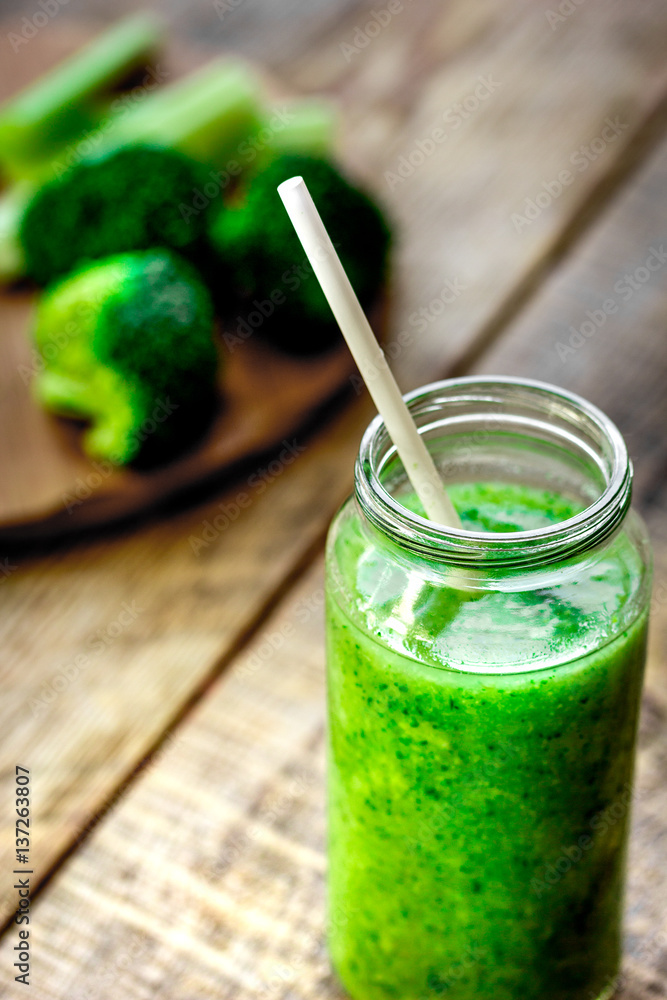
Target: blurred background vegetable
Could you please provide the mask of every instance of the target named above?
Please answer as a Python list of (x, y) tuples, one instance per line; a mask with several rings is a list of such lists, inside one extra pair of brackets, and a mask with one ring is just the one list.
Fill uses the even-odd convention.
[(93, 161), (83, 161), (38, 189), (26, 208), (20, 222), (19, 237), (23, 253), (25, 273), (39, 284), (45, 284), (69, 271), (80, 263), (124, 251), (165, 246), (196, 256), (206, 225), (206, 211), (184, 216), (183, 207), (191, 204), (194, 192), (206, 183), (207, 172), (203, 165), (173, 149), (137, 145), (125, 147)]
[(315, 278), (288, 217), (281, 205), (276, 206), (276, 188), (284, 180), (295, 175), (303, 175), (353, 286), (363, 305), (368, 308), (377, 296), (385, 279), (390, 240), (389, 225), (374, 200), (344, 177), (339, 168), (326, 158), (289, 153), (277, 157), (263, 170), (254, 173), (243, 186), (236, 204), (219, 210), (211, 225), (211, 240), (222, 267), (230, 276), (232, 285), (245, 301), (267, 300), (276, 306), (257, 330), (260, 335), (278, 347), (299, 354), (315, 353), (342, 341), (330, 308)]
[[(200, 213), (201, 200), (212, 201), (251, 163), (255, 168), (286, 149), (322, 153), (332, 148), (336, 116), (331, 103), (316, 99), (271, 103), (253, 67), (236, 59), (216, 59), (186, 77), (148, 91), (141, 102), (127, 106), (120, 102), (102, 103), (102, 91), (144, 62), (159, 41), (159, 32), (151, 17), (133, 17), (106, 31), (89, 46), (7, 103), (0, 111), (0, 163), (13, 183), (0, 197), (0, 281), (9, 282), (29, 273), (39, 281), (34, 262), (27, 273), (21, 230), (22, 220), (30, 203), (39, 196), (41, 186), (129, 145), (148, 144), (181, 151), (209, 168), (213, 174), (200, 174), (183, 206), (183, 214), (192, 219)], [(80, 181), (75, 174), (63, 190), (73, 191)], [(136, 248), (132, 245), (112, 247), (111, 251)]]
[(162, 31), (158, 20), (146, 12), (122, 20), (108, 29), (83, 48), (8, 101), (0, 110), (0, 167), (6, 179), (21, 180), (43, 171), (44, 167), (63, 147), (86, 131), (97, 128), (108, 113), (111, 89), (152, 58), (162, 41)]

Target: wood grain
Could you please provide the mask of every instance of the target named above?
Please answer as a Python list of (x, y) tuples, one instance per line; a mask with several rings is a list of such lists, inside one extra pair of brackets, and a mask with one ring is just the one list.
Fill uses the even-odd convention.
[[(321, 564), (320, 560), (258, 637), (195, 710), (187, 727), (180, 731), (67, 866), (65, 877), (57, 876), (33, 910), (34, 959), (31, 992), (38, 998), (144, 997), (152, 988), (163, 998), (207, 997), (228, 1000), (292, 995), (304, 1000), (333, 996), (322, 941), (323, 809), (323, 766), (322, 743), (323, 672)], [(16, 933), (9, 932), (0, 951), (0, 997), (14, 997), (6, 959)]]
[[(393, 331), (407, 342), (394, 360), (406, 391), (459, 364), (506, 312), (531, 293), (536, 281), (577, 235), (577, 223), (605, 201), (610, 176), (644, 144), (646, 133), (664, 132), (667, 71), (663, 55), (667, 7), (659, 1), (642, 8), (646, 37), (632, 2), (586, 2), (553, 29), (545, 15), (554, 8), (550, 0), (513, 0), (501, 3), (406, 4), (377, 38), (352, 55), (344, 53), (366, 21), (357, 11), (341, 23), (325, 45), (282, 70), (291, 86), (334, 89), (344, 107), (345, 142), (350, 160), (369, 173), (398, 222), (398, 294)], [(515, 225), (512, 217), (525, 215), (527, 201), (550, 202), (531, 220)], [(558, 174), (569, 170), (570, 180), (558, 195)], [(439, 142), (431, 141), (434, 128), (445, 133)], [(618, 124), (619, 134), (608, 128), (609, 120)], [(397, 173), (402, 162), (406, 176)]]
[[(581, 203), (612, 169), (624, 135), (517, 239), (506, 228), (510, 213), (566, 163), (573, 149), (594, 138), (605, 116), (628, 110), (635, 129), (659, 102), (664, 71), (657, 40), (665, 10), (654, 3), (639, 12), (627, 3), (585, 5), (554, 33), (544, 19), (546, 5), (449, 3), (445, 8), (414, 0), (409, 21), (395, 22), (351, 64), (345, 64), (339, 45), (355, 24), (347, 21), (299, 61), (281, 68), (287, 81), (339, 91), (351, 117), (345, 140), (350, 155), (379, 176), (420, 136), (432, 113), (466, 97), (480, 75), (504, 70), (501, 114), (492, 114), (490, 103), (411, 179), (387, 195), (404, 226), (397, 266), (397, 333), (409, 328), (409, 316), (457, 277), (475, 281), (394, 360), (405, 386), (438, 375), (493, 317), (507, 295), (522, 284), (568, 226)], [(233, 491), (204, 507), (134, 535), (96, 543), (13, 568), (2, 584), (5, 657), (0, 768), (12, 774), (18, 747), (35, 772), (36, 877), (46, 873), (159, 739), (167, 725), (184, 714), (319, 546), (327, 521), (349, 484), (352, 459), (369, 410), (363, 403), (344, 414), (238, 516), (196, 555), (189, 540), (236, 498)], [(231, 870), (228, 901), (200, 920), (193, 911), (175, 920), (181, 900), (190, 899), (189, 852), (197, 852), (196, 838), (178, 828), (185, 802), (177, 769), (166, 778), (173, 808), (162, 816), (162, 798), (157, 799), (150, 827), (156, 838), (148, 859), (131, 852), (127, 868), (104, 851), (88, 864), (95, 841), (78, 850), (35, 908), (36, 937), (60, 966), (58, 985), (81, 973), (75, 989), (96, 991), (96, 975), (128, 954), (127, 997), (144, 996), (159, 983), (160, 995), (196, 996), (198, 966), (187, 960), (182, 982), (169, 962), (191, 945), (190, 920), (202, 933), (196, 939), (216, 966), (217, 994), (243, 996), (229, 983), (261, 956), (263, 975), (272, 974), (277, 947), (281, 956), (306, 934), (315, 956), (311, 978), (294, 987), (297, 996), (331, 996), (319, 935), (320, 878), (297, 865), (272, 873), (270, 861), (247, 863), (248, 875)], [(252, 790), (255, 770), (267, 774), (266, 792), (273, 790), (275, 745), (263, 746), (262, 729), (270, 726), (258, 696), (252, 761), (235, 763), (234, 724), (244, 724), (235, 701), (225, 715), (226, 693), (214, 713), (218, 733), (231, 736), (225, 765), (195, 742), (195, 765), (207, 779), (215, 774), (213, 797), (240, 784)], [(135, 600), (143, 612), (110, 644), (105, 644), (41, 715), (29, 706), (97, 633), (117, 621), (123, 601)], [(315, 633), (303, 636), (310, 653), (288, 642), (262, 682), (270, 699), (274, 670), (289, 676), (321, 641)], [(99, 834), (115, 838), (116, 823), (126, 824), (137, 844), (147, 844), (131, 813), (134, 791), (103, 820)], [(133, 962), (127, 935), (141, 920), (149, 929), (146, 950)], [(135, 893), (140, 916), (128, 913), (115, 890), (120, 863), (126, 893)], [(316, 832), (316, 802), (303, 797), (305, 835)], [(142, 906), (141, 895), (153, 878), (158, 889), (157, 909)], [(316, 725), (315, 694), (303, 711), (303, 734)], [(61, 989), (36, 970), (34, 991)], [(267, 895), (276, 891), (282, 924), (276, 927)], [(292, 733), (291, 700), (275, 709)], [(246, 804), (241, 797), (235, 829), (244, 836)], [(246, 913), (243, 935), (232, 930), (238, 911)], [(311, 879), (291, 898), (290, 878)], [(4, 882), (5, 915), (12, 902), (11, 880)], [(257, 946), (253, 921), (267, 932)], [(1, 844), (10, 844), (10, 830), (1, 828)], [(0, 813), (8, 816), (6, 783)], [(498, 190), (497, 172), (507, 184), (505, 195)], [(305, 840), (304, 846), (317, 853), (318, 842)]]
[(635, 465), (635, 487), (648, 514), (664, 487), (666, 467), (664, 428), (667, 424), (667, 342), (665, 300), (667, 281), (667, 211), (664, 207), (664, 194), (667, 184), (667, 141), (663, 140), (658, 149), (601, 220), (580, 243), (574, 256), (562, 264), (542, 287), (538, 296), (473, 369), (473, 373), (518, 374), (559, 384), (579, 393), (585, 393), (616, 422), (625, 436)]
[[(174, 735), (172, 745), (145, 772), (49, 886), (33, 910), (40, 946), (35, 958), (35, 995), (41, 1000), (75, 996), (110, 996), (119, 988), (129, 1000), (144, 998), (152, 988), (165, 998), (200, 997), (341, 1000), (342, 994), (331, 976), (323, 945), (323, 722), (322, 577), (318, 561)], [(650, 666), (641, 722), (638, 777), (632, 839), (625, 970), (618, 984), (621, 1000), (648, 1000), (667, 995), (667, 946), (665, 843), (667, 836), (667, 680), (665, 638), (667, 587), (656, 590)], [(609, 295), (619, 272), (643, 260), (644, 242), (658, 240), (667, 220), (663, 197), (667, 152), (666, 143), (551, 281), (485, 363), (484, 370), (512, 370), (516, 375), (543, 376), (551, 340), (580, 308), (594, 308)], [(656, 491), (654, 476), (667, 459), (663, 414), (654, 387), (667, 373), (664, 339), (667, 299), (663, 283), (657, 282), (627, 301), (605, 330), (605, 344), (592, 338), (588, 349), (599, 353), (558, 380), (609, 406), (633, 442), (638, 464), (650, 471), (638, 477), (638, 501), (654, 524), (665, 515), (667, 490)], [(661, 534), (658, 566), (666, 564), (667, 538)], [(9, 955), (9, 937), (0, 948), (0, 969)], [(623, 388), (635, 405), (616, 404)]]

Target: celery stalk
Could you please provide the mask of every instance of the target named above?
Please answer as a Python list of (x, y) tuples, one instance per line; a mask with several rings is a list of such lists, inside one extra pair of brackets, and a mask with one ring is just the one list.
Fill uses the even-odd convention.
[(158, 22), (147, 14), (139, 14), (122, 20), (0, 107), (0, 166), (11, 179), (20, 180), (52, 156), (57, 149), (87, 129), (97, 125), (98, 116), (93, 103), (99, 92), (114, 85), (153, 56), (161, 39), (161, 32)]
[(141, 104), (120, 112), (102, 125), (97, 151), (101, 153), (135, 142), (151, 143), (176, 148), (205, 163), (220, 164), (234, 154), (240, 142), (257, 127), (262, 106), (258, 82), (250, 69), (242, 63), (223, 59), (216, 60), (182, 80), (177, 81), (154, 92)]
[(267, 158), (284, 153), (299, 153), (325, 156), (331, 153), (334, 144), (337, 121), (336, 109), (332, 103), (320, 98), (305, 98), (300, 100), (278, 105), (273, 109), (267, 109), (261, 117), (255, 143), (257, 147), (260, 166)]
[[(70, 144), (41, 168), (41, 180), (61, 173), (69, 166), (89, 157), (96, 157), (135, 143), (150, 143), (179, 149), (206, 164), (235, 173), (252, 165), (254, 170), (280, 152), (329, 153), (333, 144), (335, 114), (332, 107), (317, 98), (267, 107), (261, 96), (259, 83), (250, 69), (239, 61), (217, 60), (183, 79), (149, 93), (141, 103), (123, 108), (104, 121), (82, 141)], [(23, 208), (40, 182), (36, 173), (30, 183), (26, 182), (0, 197), (0, 282), (18, 277), (22, 270), (22, 253), (18, 234)]]
[(0, 283), (13, 280), (23, 273), (23, 257), (19, 234), (23, 210), (40, 184), (90, 155), (94, 157), (134, 143), (150, 143), (177, 148), (206, 163), (222, 163), (234, 155), (240, 142), (257, 128), (260, 115), (259, 87), (252, 73), (241, 63), (216, 61), (185, 78), (148, 94), (143, 102), (118, 112), (82, 141), (68, 145), (58, 156), (42, 164), (41, 169), (0, 196)]
[(24, 256), (19, 236), (20, 220), (34, 190), (34, 186), (28, 182), (22, 182), (15, 185), (0, 197), (0, 282), (9, 283), (22, 275), (24, 268)]

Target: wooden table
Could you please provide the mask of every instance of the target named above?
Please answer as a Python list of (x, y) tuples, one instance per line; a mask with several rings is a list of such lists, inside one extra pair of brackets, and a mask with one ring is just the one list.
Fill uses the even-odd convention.
[[(194, 543), (221, 508), (249, 486), (244, 479), (197, 507), (113, 536), (25, 559), (1, 553), (2, 640), (0, 898), (6, 934), (0, 943), (0, 997), (28, 996), (14, 980), (13, 782), (16, 763), (32, 769), (32, 825), (31, 996), (34, 1000), (254, 998), (340, 998), (323, 946), (323, 748), (322, 549), (329, 518), (350, 489), (353, 459), (372, 408), (362, 393), (296, 443), (303, 449), (229, 526), (201, 548)], [(657, 552), (653, 626), (642, 722), (627, 909), (626, 964), (619, 995), (626, 1000), (667, 997), (667, 670), (664, 657), (667, 592), (667, 258), (655, 272), (643, 270), (652, 248), (667, 252), (667, 4), (658, 0), (558, 4), (553, 0), (404, 0), (380, 32), (371, 27), (370, 8), (350, 1), (310, 9), (307, 45), (295, 19), (294, 44), (273, 43), (273, 22), (258, 20), (254, 46), (290, 88), (337, 94), (345, 110), (344, 144), (348, 158), (367, 173), (399, 225), (393, 312), (393, 364), (404, 389), (457, 372), (509, 373), (557, 382), (586, 396), (606, 410), (626, 435), (636, 468), (636, 501), (651, 527)], [(63, 13), (2, 67), (6, 92), (75, 44), (84, 33)], [(576, 332), (608, 297), (619, 306), (591, 337)], [(247, 26), (248, 13), (231, 5), (216, 41), (233, 43), (235, 15)]]

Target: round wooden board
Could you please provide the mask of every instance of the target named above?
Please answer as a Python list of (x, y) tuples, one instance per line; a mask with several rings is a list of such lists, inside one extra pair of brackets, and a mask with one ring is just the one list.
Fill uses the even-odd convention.
[(290, 446), (294, 437), (326, 403), (343, 390), (355, 368), (345, 345), (319, 357), (295, 359), (270, 348), (256, 335), (223, 356), (220, 408), (208, 432), (195, 448), (170, 464), (147, 472), (112, 468), (108, 464), (91, 462), (80, 449), (81, 428), (45, 413), (33, 400), (30, 387), (38, 361), (29, 341), (31, 295), (19, 293), (0, 297), (0, 522), (0, 542), (14, 543), (54, 539), (140, 514), (187, 490), (206, 483), (223, 481), (226, 473), (258, 456)]

